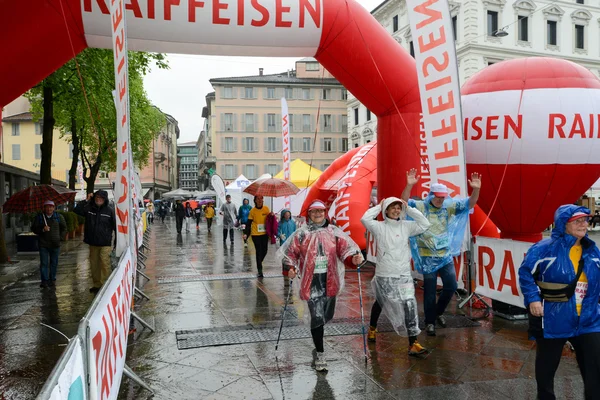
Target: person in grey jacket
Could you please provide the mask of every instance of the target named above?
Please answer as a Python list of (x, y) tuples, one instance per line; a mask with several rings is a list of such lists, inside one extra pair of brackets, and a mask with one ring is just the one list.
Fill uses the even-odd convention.
[(235, 204), (231, 202), (231, 196), (226, 194), (226, 202), (221, 206), (220, 213), (223, 217), (223, 242), (225, 245), (227, 237), (229, 231), (231, 245), (234, 241), (233, 229), (237, 220), (237, 208)]
[(60, 243), (67, 230), (66, 222), (63, 216), (54, 211), (55, 207), (54, 201), (45, 201), (43, 205), (43, 211), (36, 215), (31, 228), (33, 233), (38, 234), (40, 259), (41, 288), (51, 287), (55, 287), (58, 259), (60, 251)]

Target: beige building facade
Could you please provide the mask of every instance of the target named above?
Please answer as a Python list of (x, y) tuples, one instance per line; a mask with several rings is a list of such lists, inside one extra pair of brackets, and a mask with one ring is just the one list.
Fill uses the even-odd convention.
[[(2, 113), (2, 130), (1, 161), (6, 164), (39, 174), (41, 163), (42, 123), (34, 120), (30, 110), (30, 103), (26, 98), (20, 97), (5, 107)], [(51, 177), (55, 179), (68, 183), (68, 173), (71, 167), (72, 159), (72, 147), (69, 134), (62, 136), (60, 130), (55, 128), (53, 138)], [(79, 190), (79, 182), (75, 185)]]
[(282, 168), (281, 98), (286, 97), (290, 116), (291, 160), (299, 158), (323, 171), (337, 158), (348, 150), (347, 119), (347, 92), (340, 83), (312, 57), (296, 62), (296, 69), (279, 74), (264, 75), (261, 68), (258, 75), (252, 76), (210, 79), (215, 90), (214, 99), (207, 99), (207, 121), (205, 130), (210, 137), (210, 152), (205, 147), (204, 162), (198, 161), (202, 167), (211, 156), (215, 158), (217, 172), (227, 184), (243, 173), (248, 179), (255, 179), (264, 173), (277, 174)]

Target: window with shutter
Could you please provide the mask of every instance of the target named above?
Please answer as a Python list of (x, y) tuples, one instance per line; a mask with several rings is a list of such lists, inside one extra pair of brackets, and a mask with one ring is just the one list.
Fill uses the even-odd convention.
[(276, 121), (277, 131), (280, 132), (282, 131), (282, 118), (281, 114), (277, 114), (275, 115)]
[(254, 97), (254, 88), (250, 87), (246, 87), (245, 89), (244, 87), (244, 92), (245, 98), (249, 99), (253, 99)]
[(229, 132), (233, 131), (233, 114), (231, 113), (225, 113), (224, 116), (225, 120), (224, 125), (225, 123), (225, 131), (229, 131)]
[(228, 86), (223, 88), (223, 98), (230, 99), (234, 98), (233, 97), (233, 87)]
[(295, 99), (294, 98), (293, 88), (285, 88), (285, 94), (284, 94), (286, 99), (289, 100)]
[(310, 132), (311, 130), (311, 115), (309, 114), (303, 114), (302, 117), (302, 131), (305, 132)]
[(333, 151), (332, 146), (332, 138), (323, 138), (323, 145), (324, 143), (323, 150), (325, 152), (331, 152)]
[(329, 114), (324, 114), (323, 117), (323, 131), (326, 132), (332, 132), (332, 116)]
[(348, 151), (348, 138), (341, 138), (340, 141), (340, 151), (345, 153), (346, 152)]
[(289, 132), (292, 132), (294, 129), (294, 114), (288, 114), (288, 128)]
[(11, 133), (12, 131), (12, 136), (20, 136), (20, 123), (12, 123), (12, 128)]
[(276, 97), (275, 92), (275, 88), (273, 87), (269, 87), (265, 90), (267, 91), (267, 95), (266, 98), (269, 99), (275, 99)]
[(37, 160), (41, 159), (41, 144), (35, 144), (34, 147), (35, 159)]
[(245, 114), (245, 131), (248, 132), (255, 132), (256, 130), (254, 124), (254, 115), (252, 114)]
[(348, 119), (347, 115), (341, 115), (341, 127), (342, 133), (346, 133), (347, 135), (348, 129), (347, 130), (348, 123)]
[(268, 137), (267, 140), (266, 152), (277, 152), (277, 138), (275, 137)]
[(69, 146), (69, 159), (73, 159), (73, 151), (74, 147), (72, 143), (70, 143)]
[(309, 88), (303, 88), (302, 91), (302, 96), (303, 100), (310, 100), (311, 96), (311, 89)]
[(15, 160), (19, 160), (21, 159), (20, 154), (20, 144), (13, 144), (12, 147), (12, 159)]
[(42, 135), (42, 127), (41, 123), (37, 122), (35, 124), (35, 134), (38, 135)]
[(271, 113), (267, 114), (267, 132), (275, 132), (277, 131), (276, 126), (276, 114), (272, 114)]
[(302, 143), (302, 151), (305, 152), (311, 152), (311, 138), (309, 137), (304, 137)]

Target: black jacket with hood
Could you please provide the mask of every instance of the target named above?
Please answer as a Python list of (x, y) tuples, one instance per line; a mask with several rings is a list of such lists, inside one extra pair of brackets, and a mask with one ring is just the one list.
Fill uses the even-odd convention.
[[(114, 210), (108, 205), (108, 193), (103, 190), (98, 190), (89, 202), (83, 201), (74, 209), (76, 213), (85, 217), (84, 242), (93, 246), (112, 246), (112, 237), (113, 231), (116, 231), (116, 222)], [(99, 208), (95, 202), (96, 197), (104, 198), (104, 202)]]

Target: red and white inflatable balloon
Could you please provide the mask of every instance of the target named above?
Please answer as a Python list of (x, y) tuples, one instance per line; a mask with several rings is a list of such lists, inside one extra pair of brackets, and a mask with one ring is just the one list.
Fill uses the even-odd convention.
[(552, 223), (554, 213), (558, 206), (576, 201), (596, 180), (600, 173), (600, 81), (586, 68), (564, 60), (549, 58), (525, 58), (502, 62), (486, 68), (471, 78), (462, 88), (465, 145), (468, 171), (483, 173), (483, 184), (479, 204), (499, 228), (503, 237), (536, 242), (541, 238), (541, 232)]

